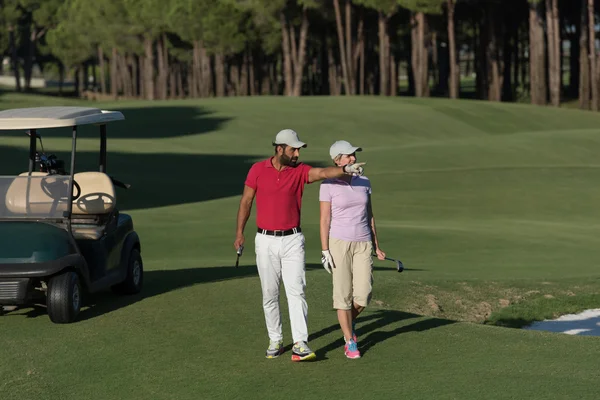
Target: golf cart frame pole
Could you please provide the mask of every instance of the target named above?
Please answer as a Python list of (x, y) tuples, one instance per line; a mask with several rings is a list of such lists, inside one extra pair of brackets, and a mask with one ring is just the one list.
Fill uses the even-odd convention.
[(76, 150), (77, 126), (75, 125), (72, 129), (72, 145), (70, 165), (70, 178), (68, 186), (68, 191), (69, 201), (67, 205), (67, 209), (68, 219), (67, 223), (70, 231), (71, 231), (71, 223), (70, 225), (73, 203), (73, 187), (75, 166)]
[(107, 159), (107, 144), (106, 129), (106, 125), (100, 125), (100, 144), (99, 167), (99, 171), (105, 173), (106, 173)]
[(28, 171), (29, 175), (31, 175), (33, 171), (35, 163), (36, 147), (37, 134), (36, 129), (31, 129), (30, 131), (29, 129), (30, 136), (29, 157), (29, 167)]

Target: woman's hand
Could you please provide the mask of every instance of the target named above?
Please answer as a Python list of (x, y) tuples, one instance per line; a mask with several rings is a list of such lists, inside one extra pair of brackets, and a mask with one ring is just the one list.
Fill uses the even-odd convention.
[(379, 260), (385, 260), (386, 254), (381, 249), (377, 248), (376, 250), (376, 254)]

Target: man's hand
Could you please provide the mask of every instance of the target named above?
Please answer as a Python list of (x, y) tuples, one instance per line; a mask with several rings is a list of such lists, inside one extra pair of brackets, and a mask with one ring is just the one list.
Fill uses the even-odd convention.
[(333, 259), (329, 250), (323, 250), (322, 252), (322, 256), (321, 261), (323, 265), (323, 266), (328, 273), (331, 274), (331, 268), (335, 268), (335, 266), (333, 262)]
[(343, 171), (347, 174), (349, 174), (355, 176), (362, 176), (363, 174), (363, 169), (362, 165), (364, 165), (367, 163), (357, 163), (353, 164), (347, 164), (347, 165), (343, 167)]
[(234, 242), (234, 247), (237, 252), (239, 248), (244, 245), (245, 241), (245, 238), (243, 234), (239, 234), (236, 236), (236, 240)]

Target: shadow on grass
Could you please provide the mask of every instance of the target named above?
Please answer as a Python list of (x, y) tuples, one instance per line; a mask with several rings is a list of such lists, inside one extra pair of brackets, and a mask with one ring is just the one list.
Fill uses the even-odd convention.
[(144, 278), (144, 285), (142, 291), (138, 295), (125, 296), (117, 295), (110, 292), (103, 292), (89, 296), (88, 300), (86, 304), (89, 308), (82, 311), (79, 320), (85, 320), (109, 313), (136, 303), (142, 300), (180, 289), (196, 285), (248, 277), (257, 275), (256, 267), (246, 266), (236, 268), (232, 266), (220, 266), (216, 267), (195, 268), (172, 270), (145, 271)]
[[(109, 292), (103, 292), (90, 296), (87, 305), (91, 307), (82, 313), (80, 319), (85, 320), (129, 306), (144, 299), (164, 294), (176, 290), (201, 284), (244, 278), (252, 276), (258, 276), (256, 265), (245, 265), (238, 268), (231, 266), (223, 266), (168, 270), (157, 270), (145, 271), (144, 278), (144, 286), (141, 294), (130, 296), (119, 296)], [(322, 268), (322, 264), (306, 264), (306, 270), (313, 270), (318, 267)], [(282, 287), (281, 301), (283, 301), (283, 282)]]
[[(214, 117), (212, 111), (207, 108), (199, 106), (153, 106), (149, 103), (147, 107), (135, 108), (110, 108), (114, 111), (119, 111), (123, 113), (125, 120), (114, 122), (107, 125), (108, 149), (114, 148), (111, 144), (111, 139), (117, 138), (124, 139), (159, 139), (201, 134), (218, 131), (225, 122), (230, 121), (233, 117)], [(37, 131), (42, 137), (71, 138), (71, 128), (66, 128), (41, 129)], [(78, 128), (78, 138), (99, 138), (99, 127), (85, 125)], [(1, 131), (1, 136), (23, 136), (24, 145), (28, 145), (28, 139), (23, 130)], [(93, 103), (89, 103), (88, 107), (97, 107)]]
[[(238, 279), (254, 276), (258, 276), (256, 266), (252, 265), (245, 265), (238, 268), (231, 266), (222, 266), (167, 270), (152, 270), (144, 272), (144, 285), (140, 294), (127, 296), (118, 295), (108, 291), (86, 296), (85, 305), (78, 320), (83, 321), (127, 307), (145, 299), (150, 298), (181, 289), (201, 284)], [(418, 317), (417, 315), (388, 311), (382, 311), (378, 314), (362, 315), (359, 319), (361, 323), (374, 319), (378, 320), (361, 329), (361, 335), (374, 329), (388, 325), (406, 318)], [(44, 306), (35, 306), (25, 313), (26, 316), (32, 318), (47, 314)], [(311, 340), (339, 329), (339, 325), (335, 324), (330, 327), (311, 335)], [(306, 264), (307, 271), (322, 268), (321, 264)], [(339, 344), (332, 344), (335, 348)]]
[[(395, 328), (391, 330), (385, 330), (385, 329), (409, 319), (423, 318), (423, 316), (406, 312), (391, 310), (379, 310), (372, 313), (364, 314), (358, 317), (356, 332), (361, 356), (365, 354), (372, 348), (388, 339), (395, 337), (404, 333), (425, 331), (436, 328), (455, 323), (456, 321), (434, 318), (429, 318)], [(341, 351), (344, 345), (340, 328), (337, 323), (316, 333), (309, 335), (309, 341), (336, 331), (340, 331), (340, 337), (331, 343), (315, 351), (317, 355), (317, 360), (327, 359), (326, 355), (331, 351)]]

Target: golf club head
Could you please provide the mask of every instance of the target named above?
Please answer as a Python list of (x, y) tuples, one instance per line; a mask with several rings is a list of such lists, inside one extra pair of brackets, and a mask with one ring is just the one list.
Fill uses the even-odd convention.
[(395, 260), (397, 268), (397, 270), (399, 273), (403, 272), (404, 268), (403, 263), (399, 260)]
[(395, 262), (397, 270), (399, 273), (403, 272), (404, 268), (403, 263), (399, 260), (387, 257), (385, 257), (385, 259), (391, 261)]

